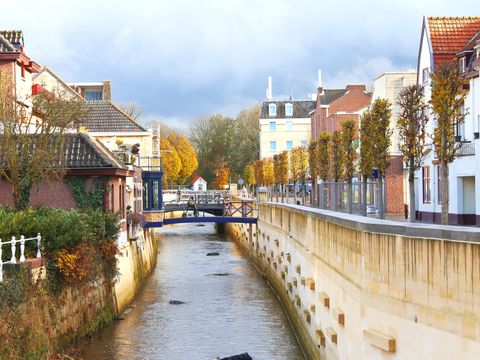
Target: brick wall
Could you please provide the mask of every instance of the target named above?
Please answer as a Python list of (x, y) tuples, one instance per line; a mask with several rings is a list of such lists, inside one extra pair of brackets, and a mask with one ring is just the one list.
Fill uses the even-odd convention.
[(365, 85), (346, 85), (347, 92), (342, 96), (329, 104), (328, 108), (322, 107), (320, 99), (322, 88), (318, 88), (318, 94), (316, 110), (312, 117), (312, 139), (316, 139), (321, 131), (327, 131), (331, 133), (335, 130), (341, 130), (341, 122), (352, 119), (358, 124), (358, 114), (354, 114), (369, 106), (371, 101), (371, 95), (367, 94)]

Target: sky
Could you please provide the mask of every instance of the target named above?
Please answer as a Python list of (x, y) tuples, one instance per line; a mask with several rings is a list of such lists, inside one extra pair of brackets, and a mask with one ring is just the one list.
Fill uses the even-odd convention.
[(47, 65), (68, 82), (82, 82), (111, 80), (113, 102), (138, 102), (143, 109), (142, 122), (158, 119), (176, 127), (186, 127), (197, 118), (217, 113), (234, 116), (242, 109), (264, 101), (268, 75), (273, 77), (273, 97), (289, 96), (292, 92), (295, 99), (303, 99), (316, 91), (318, 74), (321, 68), (323, 86), (329, 88), (344, 87), (349, 83), (371, 84), (376, 77), (386, 71), (415, 69), (423, 16), (449, 16), (480, 15), (480, 2), (476, 0), (388, 0), (346, 0), (342, 1), (306, 0), (86, 0), (79, 1), (41, 0), (3, 1), (0, 20), (4, 29), (23, 30), (26, 54), (43, 66)]

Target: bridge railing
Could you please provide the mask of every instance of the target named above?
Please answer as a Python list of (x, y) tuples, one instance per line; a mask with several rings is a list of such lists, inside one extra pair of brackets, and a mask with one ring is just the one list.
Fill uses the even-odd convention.
[[(22, 235), (18, 240), (14, 235), (10, 241), (3, 241), (0, 238), (0, 282), (3, 282), (3, 265), (8, 264), (16, 264), (17, 262), (16, 252), (17, 248), (17, 244), (20, 244), (20, 252), (18, 260), (19, 264), (25, 262), (25, 243), (28, 241), (36, 242), (37, 251), (36, 254), (36, 258), (41, 258), (41, 253), (40, 249), (41, 237), (40, 232), (36, 237), (26, 238)], [(7, 261), (3, 261), (2, 257), (3, 253), (3, 245), (10, 245), (11, 254), (11, 258)]]
[(176, 190), (163, 190), (163, 195), (164, 205), (175, 204), (173, 205), (187, 204), (192, 197), (193, 196), (197, 205), (220, 204), (230, 201), (231, 197), (230, 192), (217, 190), (205, 191), (181, 190), (180, 193)]

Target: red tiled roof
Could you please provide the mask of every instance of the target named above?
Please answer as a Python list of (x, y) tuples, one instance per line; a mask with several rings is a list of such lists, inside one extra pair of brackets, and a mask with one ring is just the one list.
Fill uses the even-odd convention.
[(199, 176), (197, 176), (192, 180), (192, 184), (196, 183), (199, 179), (201, 179), (206, 182), (204, 178), (203, 180), (203, 177)]
[(434, 58), (435, 68), (440, 63), (447, 61), (453, 58), (458, 52), (462, 50), (467, 43), (480, 31), (480, 17), (427, 17), (427, 25), (429, 32)]

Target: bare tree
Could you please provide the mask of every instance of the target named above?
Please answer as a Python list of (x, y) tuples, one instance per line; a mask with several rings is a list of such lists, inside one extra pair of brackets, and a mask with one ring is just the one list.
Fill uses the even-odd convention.
[(50, 93), (44, 92), (25, 99), (17, 99), (11, 78), (0, 72), (0, 176), (12, 185), (14, 202), (16, 209), (27, 209), (30, 203), (30, 197), (33, 186), (45, 181), (56, 178), (61, 178), (65, 172), (65, 164), (66, 156), (64, 146), (66, 132), (73, 131), (79, 127), (81, 120), (85, 113), (85, 108), (80, 100), (73, 99), (58, 90)]
[(448, 224), (449, 196), (448, 182), (449, 171), (448, 166), (455, 158), (457, 152), (461, 145), (455, 138), (455, 129), (464, 122), (467, 112), (464, 108), (464, 101), (467, 94), (464, 87), (468, 82), (461, 73), (456, 62), (450, 62), (442, 65), (431, 75), (432, 85), (432, 93), (430, 103), (432, 107), (432, 111), (436, 118), (436, 126), (434, 130), (433, 139), (436, 154), (440, 163), (441, 195), (441, 224)]
[(140, 122), (140, 116), (142, 115), (143, 111), (141, 105), (135, 102), (127, 102), (119, 104), (119, 106), (122, 110), (124, 112), (136, 122)]
[(414, 185), (415, 171), (419, 169), (424, 159), (425, 150), (426, 128), (428, 118), (426, 115), (426, 105), (424, 101), (424, 94), (423, 87), (417, 85), (413, 85), (404, 88), (400, 93), (398, 97), (397, 102), (400, 107), (400, 116), (397, 122), (397, 126), (399, 130), (399, 137), (401, 141), (400, 150), (402, 154), (403, 160), (407, 166), (408, 170), (409, 194), (409, 219), (411, 222), (415, 221), (415, 192)]

